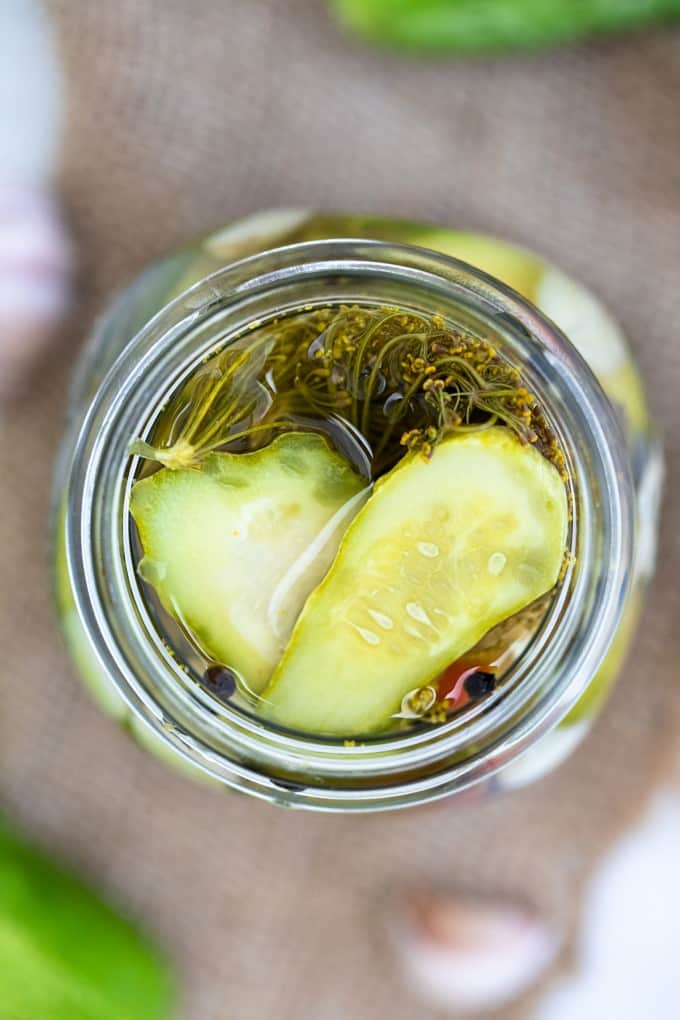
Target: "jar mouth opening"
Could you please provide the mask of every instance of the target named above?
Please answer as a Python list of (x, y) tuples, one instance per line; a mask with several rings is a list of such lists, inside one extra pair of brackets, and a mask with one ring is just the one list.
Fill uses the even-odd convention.
[[(76, 445), (68, 494), (67, 554), (78, 611), (105, 670), (132, 709), (182, 756), (225, 782), (267, 798), (322, 807), (379, 807), (443, 796), (497, 770), (563, 717), (578, 699), (605, 654), (617, 624), (629, 582), (633, 513), (625, 459), (615, 415), (594, 377), (568, 340), (535, 308), (494, 279), (458, 260), (407, 246), (344, 239), (287, 246), (235, 263), (198, 283), (165, 307), (132, 339), (104, 379), (85, 420)], [(443, 314), (464, 308), (485, 320), (525, 362), (537, 395), (552, 407), (574, 482), (575, 523), (570, 538), (577, 565), (556, 596), (546, 619), (515, 667), (509, 683), (470, 712), (433, 727), (367, 738), (356, 744), (282, 731), (219, 703), (184, 674), (165, 647), (140, 598), (130, 549), (127, 508), (133, 473), (126, 443), (154, 420), (149, 412), (214, 345), (216, 323), (234, 337), (248, 320), (314, 302), (359, 300), (359, 292), (388, 303), (426, 306)], [(310, 783), (298, 790), (300, 774)]]

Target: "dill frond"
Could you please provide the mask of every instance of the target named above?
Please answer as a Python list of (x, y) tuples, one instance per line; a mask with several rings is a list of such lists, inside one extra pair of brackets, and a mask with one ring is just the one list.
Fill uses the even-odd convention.
[(340, 306), (306, 310), (267, 324), (258, 325), (203, 364), (178, 391), (160, 417), (151, 444), (135, 439), (130, 451), (171, 468), (197, 467), (209, 452), (219, 449), (255, 449), (267, 444), (281, 430), (294, 427), (295, 416), (313, 419), (341, 418), (364, 436), (373, 454), (373, 477), (388, 471), (410, 449), (428, 457), (446, 435), (504, 425), (537, 448), (564, 473), (564, 457), (535, 397), (526, 389), (517, 370), (507, 363), (486, 340), (447, 325), (439, 315), (430, 317), (395, 307)]

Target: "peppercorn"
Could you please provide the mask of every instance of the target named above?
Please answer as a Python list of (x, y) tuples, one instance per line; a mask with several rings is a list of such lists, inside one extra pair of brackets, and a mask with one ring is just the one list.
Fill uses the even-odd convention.
[(493, 691), (496, 684), (496, 678), (494, 673), (481, 670), (477, 670), (468, 676), (463, 684), (466, 692), (471, 699), (477, 699)]
[(232, 697), (236, 690), (237, 682), (236, 674), (232, 670), (225, 666), (217, 663), (214, 663), (207, 667), (203, 675), (204, 681), (209, 690), (221, 700), (227, 702)]

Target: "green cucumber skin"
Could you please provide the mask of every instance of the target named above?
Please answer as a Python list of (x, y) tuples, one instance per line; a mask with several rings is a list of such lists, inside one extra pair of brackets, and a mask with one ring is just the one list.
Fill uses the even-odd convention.
[(480, 54), (506, 50), (537, 49), (598, 35), (644, 26), (655, 22), (680, 18), (680, 0), (331, 0), (331, 6), (339, 20), (345, 27), (370, 41), (417, 52)]
[(136, 930), (78, 880), (14, 833), (6, 821), (0, 819), (0, 1019), (5, 1020), (168, 1020), (175, 1016), (173, 983), (168, 966), (154, 947)]

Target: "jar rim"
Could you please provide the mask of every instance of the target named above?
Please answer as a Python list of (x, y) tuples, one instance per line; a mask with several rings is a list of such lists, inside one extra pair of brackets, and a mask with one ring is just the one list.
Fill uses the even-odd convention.
[[(273, 249), (224, 267), (185, 291), (160, 310), (129, 342), (102, 381), (77, 436), (67, 485), (66, 552), (77, 611), (100, 663), (132, 711), (181, 756), (224, 783), (276, 802), (332, 810), (385, 809), (439, 798), (490, 777), (564, 717), (580, 697), (606, 653), (617, 626), (630, 582), (634, 534), (633, 494), (623, 436), (614, 411), (589, 367), (564, 335), (540, 311), (497, 280), (459, 260), (413, 246), (347, 238), (302, 243)], [(181, 673), (135, 601), (122, 527), (131, 479), (127, 442), (149, 422), (149, 404), (159, 400), (215, 342), (215, 318), (235, 336), (262, 311), (303, 305), (299, 295), (346, 293), (370, 280), (386, 293), (418, 292), (442, 307), (472, 306), (521, 350), (529, 349), (539, 392), (564, 415), (580, 503), (578, 522), (579, 562), (570, 596), (555, 604), (560, 628), (548, 628), (508, 692), (470, 717), (453, 719), (430, 729), (380, 738), (353, 745), (283, 732), (216, 705)]]

